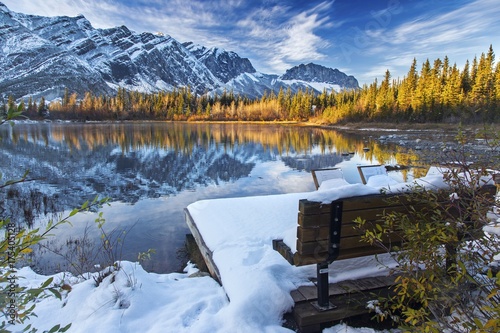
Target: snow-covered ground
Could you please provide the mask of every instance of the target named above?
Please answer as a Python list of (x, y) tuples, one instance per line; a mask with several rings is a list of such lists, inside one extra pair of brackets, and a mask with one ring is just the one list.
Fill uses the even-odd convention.
[[(303, 193), (197, 201), (187, 207), (201, 232), (207, 245), (213, 252), (213, 258), (219, 269), (223, 287), (209, 276), (191, 276), (197, 269), (189, 263), (184, 273), (158, 274), (146, 272), (138, 263), (121, 262), (121, 269), (108, 277), (96, 288), (94, 279), (83, 280), (61, 273), (55, 276), (54, 283), (71, 285), (71, 291), (63, 294), (62, 301), (54, 298), (47, 298), (38, 303), (35, 311), (38, 316), (27, 321), (42, 331), (49, 329), (55, 325), (72, 323), (69, 332), (211, 332), (245, 333), (256, 332), (292, 332), (283, 326), (283, 314), (291, 310), (293, 303), (290, 292), (299, 286), (310, 284), (308, 277), (316, 275), (315, 266), (293, 267), (280, 254), (272, 249), (272, 239), (281, 238), (293, 246), (296, 229), (298, 200), (302, 198), (327, 202), (341, 197), (378, 193), (382, 187), (389, 188), (393, 191), (404, 190), (408, 184), (396, 183), (391, 177), (373, 176), (366, 185), (346, 183), (342, 178), (327, 182), (318, 191)], [(338, 261), (330, 265), (330, 282), (361, 277), (387, 274), (372, 257)], [(48, 277), (37, 275), (27, 267), (17, 272), (22, 285), (39, 286)], [(324, 330), (325, 333), (342, 332), (358, 333), (376, 332), (368, 328), (353, 328), (340, 324)], [(427, 186), (444, 186), (441, 174), (431, 174), (419, 180), (420, 184)], [(22, 330), (23, 324), (8, 329)], [(391, 265), (389, 257), (383, 257), (387, 265)]]

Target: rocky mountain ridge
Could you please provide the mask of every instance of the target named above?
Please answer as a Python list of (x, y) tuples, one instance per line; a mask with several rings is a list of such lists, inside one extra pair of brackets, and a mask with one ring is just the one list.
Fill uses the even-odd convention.
[(114, 94), (119, 87), (148, 93), (188, 86), (196, 94), (217, 93), (227, 90), (253, 98), (262, 96), (266, 92), (290, 88), (294, 92), (300, 89), (314, 89), (319, 92), (324, 88), (337, 90), (359, 88), (356, 79), (337, 70), (311, 64), (294, 67), (281, 76), (257, 72), (249, 60), (233, 52), (217, 48), (209, 48), (191, 43), (180, 43), (169, 35), (146, 33), (136, 33), (124, 26), (106, 29), (95, 29), (83, 15), (72, 17), (63, 16), (45, 17), (12, 12), (0, 1), (0, 82), (0, 97), (12, 96), (17, 99), (31, 96), (35, 98), (44, 97), (49, 100), (63, 96), (65, 88), (82, 96), (87, 90), (97, 94)]
[(359, 87), (358, 81), (356, 80), (354, 76), (349, 76), (341, 72), (337, 69), (328, 68), (317, 64), (310, 63), (305, 65), (301, 64), (292, 68), (287, 70), (285, 74), (281, 76), (281, 80), (301, 80), (311, 82), (322, 82), (326, 83), (337, 84), (344, 88), (355, 89)]

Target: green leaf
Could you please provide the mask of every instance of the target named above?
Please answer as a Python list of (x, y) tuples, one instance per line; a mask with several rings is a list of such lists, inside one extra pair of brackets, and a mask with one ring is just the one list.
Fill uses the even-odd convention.
[(87, 202), (86, 200), (81, 207), (81, 210), (83, 210), (87, 208), (89, 204), (88, 200)]
[(28, 290), (28, 293), (34, 298), (38, 297), (40, 294), (41, 292), (42, 294), (43, 289), (39, 288), (36, 288)]
[(67, 331), (71, 326), (72, 325), (71, 323), (67, 325), (59, 330), (59, 332), (63, 332), (62, 333)]
[(62, 297), (60, 293), (57, 289), (53, 288), (51, 288), (47, 289), (51, 292), (52, 292), (53, 295), (60, 300), (62, 299)]
[(53, 281), (53, 277), (52, 277), (48, 279), (42, 284), (43, 285), (39, 288), (43, 288), (41, 289), (45, 288), (50, 285)]
[(74, 209), (70, 212), (69, 217), (71, 217), (75, 215), (79, 212), (79, 210), (75, 208), (76, 209)]
[(57, 332), (60, 328), (60, 326), (58, 323), (57, 325), (51, 328), (48, 332), (49, 333), (53, 333)]
[(478, 318), (474, 318), (474, 322), (479, 329), (482, 329), (483, 328), (483, 324), (482, 323)]

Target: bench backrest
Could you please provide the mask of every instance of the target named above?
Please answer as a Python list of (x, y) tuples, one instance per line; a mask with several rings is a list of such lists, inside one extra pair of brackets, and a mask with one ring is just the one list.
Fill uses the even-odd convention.
[[(409, 212), (410, 200), (407, 192), (399, 194), (382, 194), (352, 197), (334, 201), (330, 205), (306, 200), (300, 200), (299, 205), (296, 252), (292, 253), (289, 247), (279, 240), (273, 242), (274, 249), (278, 251), (292, 264), (298, 266), (306, 265), (339, 259), (346, 259), (382, 253), (387, 251), (379, 246), (371, 245), (361, 239), (364, 232), (355, 228), (355, 221), (358, 217), (367, 221), (365, 225), (376, 229), (378, 224), (382, 223), (383, 214), (398, 213), (404, 214), (412, 221), (415, 217)], [(390, 249), (401, 244), (402, 240), (397, 232), (383, 240), (385, 247)], [(429, 209), (427, 203), (410, 204), (417, 211)], [(438, 202), (449, 201), (448, 195), (444, 195)], [(495, 193), (496, 188), (484, 188)]]
[[(330, 240), (332, 244), (337, 244), (336, 253), (332, 259), (344, 259), (376, 254), (384, 252), (382, 248), (369, 245), (361, 239), (363, 232), (355, 228), (355, 221), (358, 217), (367, 221), (367, 225), (375, 225), (381, 223), (381, 215), (395, 212), (404, 213), (408, 212), (408, 203), (403, 195), (381, 195), (358, 196), (335, 201), (330, 204), (323, 204), (306, 200), (300, 200), (299, 205), (296, 252), (294, 256), (294, 264), (298, 266), (303, 265), (322, 262), (328, 259)], [(386, 239), (385, 243), (388, 247), (401, 244), (401, 240), (396, 233), (390, 238)]]

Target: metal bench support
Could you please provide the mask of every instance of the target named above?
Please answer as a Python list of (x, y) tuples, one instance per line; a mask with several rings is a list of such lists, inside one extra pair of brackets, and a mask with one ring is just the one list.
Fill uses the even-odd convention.
[(325, 311), (330, 310), (336, 308), (336, 306), (332, 304), (329, 300), (329, 293), (328, 270), (328, 262), (317, 263), (317, 297), (318, 295), (317, 301), (310, 303), (319, 311)]
[(329, 250), (328, 248), (329, 255), (326, 261), (317, 264), (317, 295), (318, 297), (317, 302), (313, 302), (313, 306), (320, 311), (324, 311), (336, 308), (329, 300), (329, 279), (328, 266), (339, 256), (340, 248), (341, 229), (342, 221), (342, 202), (338, 202), (331, 207), (331, 211), (329, 243)]

